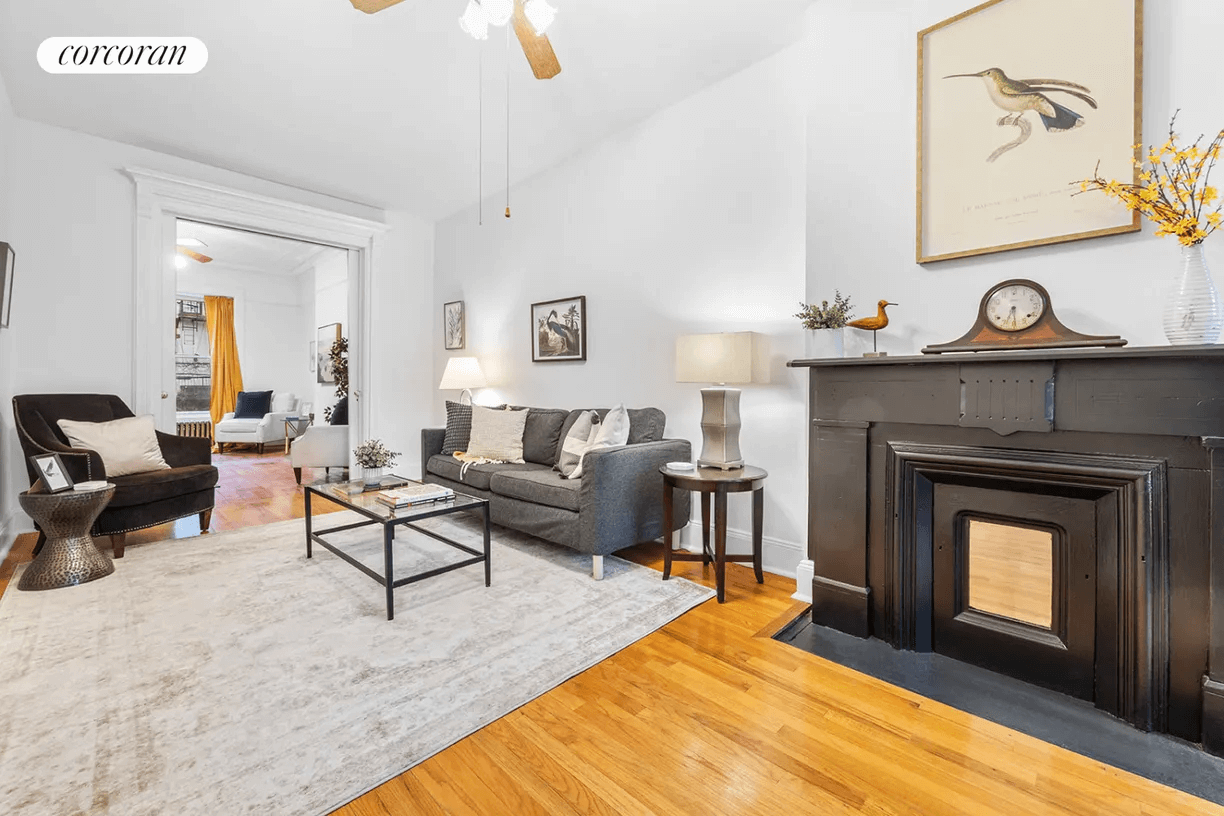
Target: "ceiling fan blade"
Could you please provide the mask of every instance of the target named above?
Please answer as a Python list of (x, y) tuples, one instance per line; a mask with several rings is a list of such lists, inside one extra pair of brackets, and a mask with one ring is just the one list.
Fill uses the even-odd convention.
[(523, 0), (515, 0), (514, 23), (515, 32), (522, 46), (525, 55), (537, 79), (550, 79), (561, 72), (561, 67), (546, 35), (537, 34), (525, 14)]
[(368, 14), (373, 14), (380, 11), (397, 4), (404, 0), (350, 0), (354, 8)]
[(194, 260), (200, 263), (208, 263), (214, 259), (183, 246), (177, 246), (178, 253)]

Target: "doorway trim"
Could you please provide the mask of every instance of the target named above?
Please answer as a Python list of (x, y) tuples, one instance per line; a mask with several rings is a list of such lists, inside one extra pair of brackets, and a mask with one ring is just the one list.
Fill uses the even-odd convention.
[(370, 385), (371, 359), (371, 283), (379, 253), (374, 250), (389, 229), (388, 225), (348, 214), (139, 167), (127, 167), (122, 171), (135, 182), (135, 249), (132, 381), (131, 404), (136, 414), (151, 413), (160, 419), (163, 415), (165, 371), (173, 362), (165, 360), (164, 339), (173, 335), (173, 302), (176, 287), (173, 260), (176, 237), (173, 229), (176, 219), (194, 220), (281, 237), (334, 246), (358, 252), (357, 275), (350, 278), (350, 301), (356, 304), (357, 327), (349, 333), (350, 355), (356, 362), (356, 387), (352, 392), (357, 410), (349, 414), (358, 436), (370, 428), (370, 401), (362, 391)]

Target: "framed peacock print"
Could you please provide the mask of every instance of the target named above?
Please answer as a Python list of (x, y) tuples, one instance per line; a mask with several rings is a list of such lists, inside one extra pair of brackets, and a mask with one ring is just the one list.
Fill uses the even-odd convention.
[(1095, 167), (1106, 179), (1135, 177), (1136, 144), (1142, 141), (1142, 0), (992, 0), (918, 33), (918, 129), (916, 261), (925, 263), (1140, 230), (1140, 218), (1104, 196), (1079, 195), (1079, 180), (1091, 177)]
[(585, 361), (587, 353), (586, 314), (586, 300), (585, 296), (564, 299), (531, 304), (532, 362)]

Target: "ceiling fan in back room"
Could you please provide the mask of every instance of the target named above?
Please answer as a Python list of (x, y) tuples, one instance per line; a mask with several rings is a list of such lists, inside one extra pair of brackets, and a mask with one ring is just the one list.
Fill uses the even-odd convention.
[(180, 238), (177, 242), (176, 249), (178, 253), (176, 260), (176, 267), (182, 270), (186, 265), (186, 259), (188, 258), (202, 264), (206, 264), (211, 262), (213, 258), (203, 254), (190, 247), (204, 247), (208, 246), (204, 242), (194, 238)]
[[(560, 73), (561, 67), (545, 32), (555, 18), (556, 10), (545, 0), (468, 0), (468, 4), (459, 22), (464, 31), (480, 41), (488, 38), (488, 26), (503, 26), (512, 20), (515, 32), (536, 78), (549, 79)], [(404, 0), (349, 0), (355, 8), (368, 14), (373, 14), (395, 5)]]

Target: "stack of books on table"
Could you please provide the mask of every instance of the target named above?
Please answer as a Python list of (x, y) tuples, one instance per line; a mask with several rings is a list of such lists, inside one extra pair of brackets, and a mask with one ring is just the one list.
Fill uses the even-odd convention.
[(419, 504), (429, 503), (453, 499), (455, 495), (452, 489), (438, 485), (424, 484), (411, 484), (399, 488), (380, 491), (375, 498), (380, 502), (394, 508), (401, 508)]

